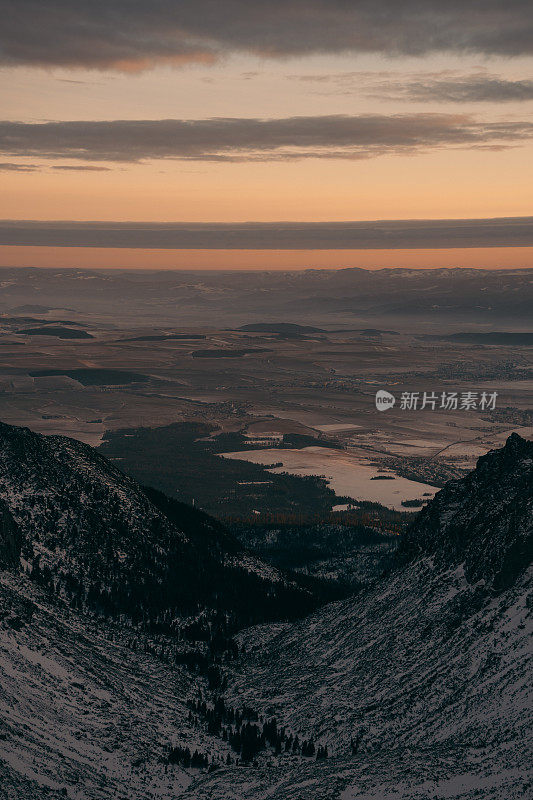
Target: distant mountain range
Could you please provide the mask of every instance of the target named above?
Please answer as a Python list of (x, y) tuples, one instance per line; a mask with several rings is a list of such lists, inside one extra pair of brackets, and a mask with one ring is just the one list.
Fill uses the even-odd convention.
[[(447, 321), (454, 325), (479, 323), (520, 330), (528, 323), (533, 303), (533, 270), (433, 269), (359, 269), (237, 272), (223, 271), (164, 271), (13, 269), (3, 267), (0, 271), (0, 312), (13, 315), (15, 309), (36, 307), (52, 311), (59, 307), (74, 309), (90, 321), (103, 318), (114, 324), (177, 324), (211, 324), (238, 326), (269, 322), (325, 328), (342, 324), (352, 328), (354, 321), (392, 319), (394, 324), (411, 320), (431, 331), (431, 321), (438, 320), (441, 327)], [(358, 327), (376, 327), (372, 324)]]

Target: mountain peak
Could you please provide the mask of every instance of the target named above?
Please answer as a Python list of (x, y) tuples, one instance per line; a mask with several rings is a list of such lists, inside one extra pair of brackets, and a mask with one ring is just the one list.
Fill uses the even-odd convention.
[[(508, 438), (502, 451), (519, 455), (525, 454), (523, 455), (533, 456), (533, 441), (527, 440), (523, 438), (514, 431)], [(494, 453), (499, 451), (490, 451)]]
[(514, 582), (520, 573), (531, 563), (533, 544), (533, 442), (512, 433), (502, 449), (491, 451), (479, 459), (475, 469), (462, 479), (450, 481), (420, 513), (403, 537), (398, 554), (400, 563), (423, 556), (434, 556), (436, 565), (446, 567), (464, 564), (466, 578), (472, 582), (483, 581), (495, 591), (501, 590)]

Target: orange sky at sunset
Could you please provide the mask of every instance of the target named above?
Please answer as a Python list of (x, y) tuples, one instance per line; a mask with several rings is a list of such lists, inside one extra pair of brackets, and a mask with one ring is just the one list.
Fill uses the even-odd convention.
[[(161, 16), (155, 7), (127, 20), (119, 32), (95, 19), (89, 6), (76, 4), (63, 32), (59, 10), (47, 40), (48, 18), (43, 10), (43, 39), (38, 48), (26, 36), (22, 17), (16, 47), (7, 44), (0, 65), (2, 100), (0, 126), (0, 220), (60, 220), (205, 222), (483, 219), (532, 215), (533, 158), (533, 61), (518, 39), (511, 50), (502, 15), (501, 42), (488, 43), (478, 16), (467, 14), (461, 22), (433, 1), (427, 5), (427, 20), (410, 1), (397, 19), (393, 11), (384, 16), (334, 2), (325, 17), (322, 3), (303, 29), (274, 2), (260, 7), (239, 3), (241, 27), (230, 26), (209, 3), (209, 13), (193, 24), (189, 14), (181, 25), (179, 5)], [(410, 266), (415, 267), (472, 266), (494, 268), (533, 267), (533, 231), (527, 247), (483, 247), (415, 250), (383, 248), (378, 250), (169, 250), (2, 246), (0, 240), (0, 266), (183, 268), (269, 268)], [(442, 47), (433, 49), (430, 35), (437, 16)], [(68, 37), (75, 27), (83, 47), (72, 47)]]

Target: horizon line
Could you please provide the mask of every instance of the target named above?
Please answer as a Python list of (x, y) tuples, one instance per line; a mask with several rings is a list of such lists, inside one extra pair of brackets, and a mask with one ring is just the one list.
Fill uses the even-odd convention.
[(162, 267), (150, 268), (142, 267), (58, 266), (17, 265), (13, 264), (0, 265), (0, 272), (6, 270), (27, 270), (71, 272), (73, 271), (84, 272), (118, 273), (123, 272), (145, 273), (149, 274), (174, 272), (179, 273), (233, 273), (238, 274), (249, 273), (318, 272), (362, 271), (371, 273), (384, 272), (462, 272), (467, 271), (496, 273), (500, 272), (508, 274), (514, 272), (533, 272), (533, 267), (489, 267), (455, 266), (449, 267), (437, 266), (411, 267), (407, 266), (391, 267), (290, 267), (255, 267), (236, 268), (224, 267), (220, 268), (204, 267)]

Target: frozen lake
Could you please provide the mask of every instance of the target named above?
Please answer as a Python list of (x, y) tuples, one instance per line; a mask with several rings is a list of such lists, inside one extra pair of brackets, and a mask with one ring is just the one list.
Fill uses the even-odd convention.
[[(439, 490), (435, 487), (398, 476), (394, 471), (376, 467), (366, 458), (334, 449), (319, 447), (307, 447), (300, 449), (283, 449), (273, 448), (235, 452), (222, 454), (226, 458), (245, 460), (264, 465), (282, 462), (284, 466), (269, 470), (276, 473), (287, 472), (301, 476), (318, 475), (324, 477), (337, 495), (350, 497), (356, 500), (364, 500), (379, 503), (389, 508), (400, 511), (418, 511), (401, 506), (402, 501), (420, 499), (427, 493), (425, 499), (429, 500)], [(388, 475), (395, 480), (371, 480), (375, 477)]]

